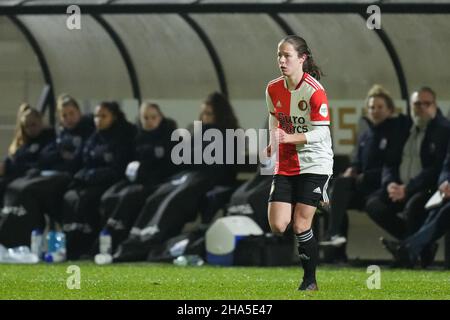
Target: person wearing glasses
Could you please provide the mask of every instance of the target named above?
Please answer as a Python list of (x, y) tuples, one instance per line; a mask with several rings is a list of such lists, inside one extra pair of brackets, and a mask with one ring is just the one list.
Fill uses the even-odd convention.
[(434, 255), (425, 256), (421, 255), (423, 250), (430, 247), (437, 248), (433, 243), (443, 236), (450, 228), (450, 142), (447, 149), (447, 154), (439, 180), (437, 185), (439, 190), (442, 201), (437, 202), (431, 209), (428, 214), (425, 222), (417, 232), (400, 242), (384, 239), (383, 244), (387, 250), (391, 253), (398, 264), (408, 266), (414, 266), (419, 258), (421, 257), (420, 263), (422, 268), (426, 268), (431, 265), (434, 259)]
[[(450, 135), (450, 123), (442, 114), (436, 103), (436, 94), (430, 87), (423, 87), (411, 94), (410, 103), (411, 122), (400, 130), (388, 151), (388, 155), (382, 170), (382, 187), (368, 199), (365, 209), (372, 220), (398, 240), (402, 240), (417, 231), (425, 221), (427, 217), (427, 212), (424, 208), (427, 201), (436, 190), (438, 179), (446, 154), (446, 150)], [(434, 255), (436, 247), (431, 245), (422, 252), (421, 260), (429, 260), (428, 255)]]
[(363, 209), (369, 196), (380, 188), (382, 168), (393, 136), (397, 135), (398, 127), (408, 118), (404, 115), (395, 114), (395, 105), (392, 97), (389, 92), (377, 83), (369, 90), (366, 100), (366, 115), (361, 119), (366, 123), (366, 127), (359, 136), (350, 165), (341, 175), (333, 179), (330, 194), (329, 220), (326, 240), (318, 244), (325, 248), (324, 255), (324, 262), (347, 262), (346, 246), (348, 231), (348, 209)]

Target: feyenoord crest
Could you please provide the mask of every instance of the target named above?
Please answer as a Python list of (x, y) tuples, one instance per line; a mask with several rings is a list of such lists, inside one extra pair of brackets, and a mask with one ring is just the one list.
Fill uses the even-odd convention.
[(302, 111), (305, 111), (306, 110), (308, 106), (306, 101), (304, 100), (300, 100), (298, 104), (298, 108)]

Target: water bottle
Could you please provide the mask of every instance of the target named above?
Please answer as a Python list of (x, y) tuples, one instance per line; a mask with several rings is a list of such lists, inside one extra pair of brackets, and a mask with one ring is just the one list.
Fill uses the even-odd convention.
[(31, 252), (36, 255), (39, 259), (43, 259), (43, 234), (41, 229), (34, 229), (31, 234)]
[(112, 239), (111, 234), (105, 229), (101, 231), (99, 238), (99, 250), (100, 254), (107, 254), (111, 255), (112, 253)]
[(187, 259), (184, 255), (180, 255), (182, 256), (179, 256), (175, 259), (173, 261), (174, 264), (178, 266), (187, 266), (188, 262), (187, 263)]
[(173, 260), (173, 262), (174, 264), (180, 266), (201, 266), (204, 264), (204, 260), (198, 255), (182, 255)]
[(56, 250), (56, 236), (57, 232), (53, 230), (49, 230), (46, 236), (47, 244), (47, 251), (48, 253), (55, 252)]
[(49, 263), (58, 262), (63, 262), (66, 260), (66, 256), (63, 252), (59, 251), (56, 252), (48, 253), (47, 253), (44, 258), (45, 261)]
[(47, 233), (47, 243), (48, 251), (44, 258), (46, 262), (61, 262), (65, 261), (66, 257), (66, 243), (65, 234), (62, 232), (57, 232), (52, 230)]
[(65, 258), (66, 254), (66, 237), (64, 232), (57, 232), (57, 252), (61, 252), (64, 256)]
[(112, 255), (108, 254), (100, 253), (96, 255), (94, 259), (95, 263), (99, 265), (104, 265), (113, 263), (113, 259)]

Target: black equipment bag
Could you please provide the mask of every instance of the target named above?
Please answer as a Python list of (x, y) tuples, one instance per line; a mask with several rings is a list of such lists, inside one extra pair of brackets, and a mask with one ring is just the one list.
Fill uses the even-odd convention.
[(275, 236), (271, 234), (265, 234), (267, 235), (255, 236), (250, 236), (242, 238), (237, 244), (234, 254), (234, 265), (245, 266), (282, 266), (293, 265), (295, 260), (294, 247), (294, 242), (283, 237)]

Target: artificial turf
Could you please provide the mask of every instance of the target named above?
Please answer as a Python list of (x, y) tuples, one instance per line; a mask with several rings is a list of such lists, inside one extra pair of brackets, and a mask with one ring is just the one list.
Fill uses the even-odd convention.
[[(75, 262), (59, 264), (16, 265), (0, 265), (0, 299), (135, 299), (194, 300), (227, 299), (257, 300), (348, 299), (450, 299), (450, 271), (441, 269), (437, 270), (399, 270), (381, 266), (381, 289), (368, 289), (366, 281), (372, 275), (364, 268), (343, 268), (323, 266), (318, 269), (318, 283), (320, 290), (316, 292), (300, 292), (296, 290), (302, 273), (299, 267), (275, 267), (267, 268), (245, 267), (217, 267), (213, 266), (189, 267), (182, 267), (169, 264), (159, 264), (141, 263), (98, 266), (91, 262)], [(80, 289), (68, 289), (67, 283), (74, 285), (74, 273), (67, 273), (69, 265), (77, 265), (80, 269)]]

